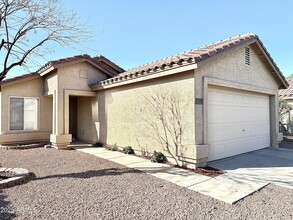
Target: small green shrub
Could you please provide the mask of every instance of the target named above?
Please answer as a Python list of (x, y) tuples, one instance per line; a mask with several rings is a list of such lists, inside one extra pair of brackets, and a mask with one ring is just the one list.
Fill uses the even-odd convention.
[(99, 142), (97, 142), (92, 146), (97, 147), (103, 147), (104, 146), (103, 143)]
[(107, 145), (106, 149), (107, 149), (111, 151), (117, 151), (118, 149), (117, 144), (112, 144), (114, 145)]
[(163, 163), (167, 162), (167, 159), (163, 153), (154, 151), (154, 153), (151, 158), (151, 162), (159, 163)]
[(123, 152), (126, 154), (135, 154), (135, 153), (131, 146), (128, 146), (123, 148)]

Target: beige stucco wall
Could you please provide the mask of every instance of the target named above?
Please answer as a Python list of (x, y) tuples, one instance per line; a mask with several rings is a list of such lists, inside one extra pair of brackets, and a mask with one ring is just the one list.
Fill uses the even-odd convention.
[(250, 48), (250, 65), (245, 64), (245, 49), (244, 45), (243, 47), (237, 47), (226, 52), (221, 55), (214, 58), (208, 59), (207, 61), (200, 64), (199, 65), (198, 69), (196, 69), (195, 74), (199, 77), (207, 76), (216, 78), (229, 80), (233, 82), (238, 82), (244, 84), (256, 86), (262, 88), (266, 88), (272, 90), (278, 90), (278, 84), (274, 78), (272, 74), (260, 57), (255, 51), (252, 46), (246, 46)]
[(99, 111), (100, 115), (99, 119), (100, 127), (100, 141), (109, 144), (116, 144), (119, 146), (131, 146), (137, 150), (141, 150), (141, 148), (146, 148), (151, 154), (155, 150), (164, 152), (167, 156), (168, 155), (158, 140), (158, 136), (150, 125), (145, 119), (152, 120), (158, 120), (149, 111), (149, 107), (146, 101), (146, 97), (150, 98), (153, 94), (165, 94), (167, 93), (176, 95), (176, 97), (180, 97), (181, 101), (183, 119), (182, 120), (184, 128), (183, 139), (182, 144), (186, 147), (194, 147), (194, 84), (193, 71), (183, 72), (179, 74), (127, 85), (106, 90), (98, 91)]
[(44, 76), (44, 95), (53, 95), (55, 89), (56, 91), (58, 87), (58, 77), (57, 70), (54, 71)]
[[(13, 142), (37, 141), (40, 140), (48, 140), (52, 129), (52, 99), (48, 97), (43, 97), (43, 80), (40, 76), (39, 78), (33, 79), (26, 81), (21, 81), (6, 85), (2, 85), (1, 92), (1, 129), (0, 142), (1, 144)], [(9, 96), (24, 97), (30, 97), (39, 98), (39, 130), (35, 131), (9, 131)]]
[(65, 66), (58, 69), (58, 89), (67, 89), (84, 90), (91, 91), (90, 87), (88, 85), (107, 78), (105, 74), (100, 71), (93, 66), (86, 62), (81, 62), (83, 63), (78, 63), (70, 65)]
[(106, 75), (88, 63), (86, 62), (80, 62), (82, 63), (77, 63), (61, 67), (48, 74), (44, 76), (44, 93), (47, 95), (52, 95), (55, 90), (59, 90), (59, 94), (63, 96), (62, 92), (64, 89), (68, 89), (86, 91), (92, 91), (88, 85), (107, 78)]

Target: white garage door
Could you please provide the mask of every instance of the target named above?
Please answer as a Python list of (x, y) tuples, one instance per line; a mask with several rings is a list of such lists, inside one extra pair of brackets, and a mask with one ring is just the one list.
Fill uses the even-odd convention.
[(270, 145), (270, 124), (269, 101), (269, 97), (264, 95), (219, 89), (209, 88), (208, 101), (208, 138), (210, 146), (210, 150), (209, 161), (215, 160), (255, 150), (271, 146)]

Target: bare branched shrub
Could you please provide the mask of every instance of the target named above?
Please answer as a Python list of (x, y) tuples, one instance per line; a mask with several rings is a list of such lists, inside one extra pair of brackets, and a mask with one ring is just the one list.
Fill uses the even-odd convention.
[(179, 165), (177, 156), (179, 147), (182, 145), (183, 135), (185, 130), (185, 126), (183, 118), (184, 116), (186, 105), (183, 100), (179, 91), (170, 91), (168, 92), (159, 90), (155, 90), (143, 96), (144, 101), (145, 105), (140, 109), (141, 114), (139, 114), (142, 119), (151, 127), (155, 135), (153, 138), (162, 146), (164, 151), (167, 151), (176, 162), (177, 165)]
[(36, 62), (36, 57), (42, 57), (49, 52), (52, 52), (52, 43), (54, 42), (62, 46), (72, 46), (81, 42), (83, 42), (91, 36), (89, 33), (88, 28), (85, 24), (79, 24), (75, 13), (69, 10), (64, 9), (58, 0), (0, 0), (0, 82), (4, 79), (8, 72), (13, 68), (17, 66), (27, 67), (27, 61)]

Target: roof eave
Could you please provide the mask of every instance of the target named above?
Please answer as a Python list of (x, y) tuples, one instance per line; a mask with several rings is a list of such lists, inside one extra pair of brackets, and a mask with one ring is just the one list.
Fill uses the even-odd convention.
[(105, 83), (102, 84), (98, 83), (90, 86), (93, 92), (94, 91), (95, 91), (107, 89), (124, 85), (135, 83), (152, 79), (175, 74), (192, 70), (197, 68), (197, 63), (193, 63), (188, 65), (180, 66), (179, 67), (166, 70), (163, 70), (159, 72), (153, 72), (147, 73), (138, 77), (132, 78), (128, 77), (128, 79), (125, 79), (119, 82), (113, 83), (106, 83), (107, 81), (112, 82), (110, 81), (115, 80), (117, 79), (112, 79), (104, 80)]
[(114, 69), (118, 72), (121, 73), (121, 72), (125, 72), (125, 70), (119, 66), (115, 63), (114, 63), (110, 60), (107, 58), (103, 56), (100, 57), (102, 57), (101, 60), (103, 62)]
[(262, 52), (268, 62), (272, 68), (273, 69), (272, 74), (274, 74), (280, 82), (279, 89), (285, 89), (289, 87), (289, 85), (287, 81), (280, 70), (279, 69), (276, 65), (272, 60), (271, 56), (268, 53), (268, 52), (264, 46), (258, 38), (255, 41), (255, 42), (258, 46)]
[(16, 78), (10, 81), (6, 81), (8, 82), (2, 81), (1, 83), (1, 87), (4, 87), (12, 85), (18, 83), (24, 82), (35, 79), (40, 77), (40, 75), (39, 74), (35, 74), (27, 77), (21, 78), (21, 76), (17, 77), (14, 77)]
[(56, 69), (54, 66), (50, 66), (50, 67), (44, 70), (39, 71), (37, 72), (41, 75), (39, 76), (43, 76), (47, 74)]
[(109, 76), (111, 77), (114, 75), (112, 74), (94, 62), (88, 59), (84, 58), (83, 58), (78, 60), (67, 62), (68, 63), (57, 64), (53, 64), (49, 67), (43, 70), (38, 71), (38, 73), (42, 76), (43, 76), (51, 72), (56, 69), (61, 68), (66, 66), (83, 62), (87, 62), (104, 73)]

